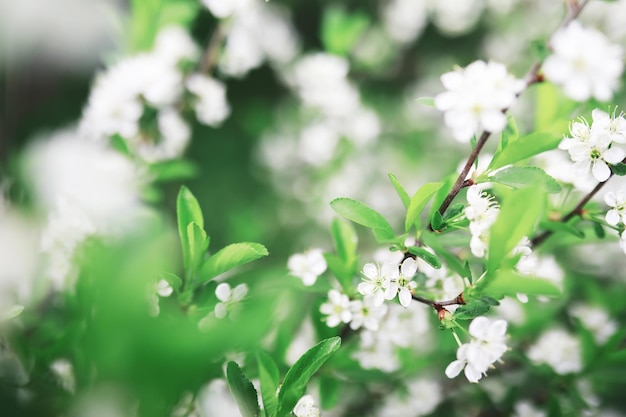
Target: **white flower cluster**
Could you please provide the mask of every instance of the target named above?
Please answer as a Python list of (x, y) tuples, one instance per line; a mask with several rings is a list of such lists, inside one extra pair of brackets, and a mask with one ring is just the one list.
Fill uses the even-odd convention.
[(544, 363), (553, 368), (556, 373), (561, 374), (577, 373), (581, 371), (583, 367), (582, 360), (582, 347), (579, 339), (573, 336), (563, 329), (556, 328), (545, 331), (539, 338), (534, 345), (529, 348), (527, 354), (528, 358), (537, 364)]
[(374, 305), (380, 305), (386, 300), (392, 300), (397, 294), (401, 305), (406, 308), (411, 304), (413, 291), (417, 285), (412, 279), (417, 271), (417, 263), (413, 258), (408, 258), (399, 265), (392, 263), (385, 263), (381, 266), (370, 263), (364, 265), (362, 272), (364, 276), (363, 282), (358, 285), (358, 291), (363, 295), (367, 297), (373, 297)]
[(510, 75), (504, 65), (496, 62), (476, 61), (464, 68), (458, 68), (441, 76), (441, 80), (447, 91), (439, 94), (435, 97), (435, 104), (438, 110), (445, 112), (444, 119), (447, 126), (452, 129), (454, 137), (460, 142), (468, 142), (474, 135), (483, 130), (493, 133), (501, 132), (508, 122), (503, 112), (515, 102), (517, 96), (526, 86), (525, 82)]
[(297, 417), (320, 417), (320, 411), (315, 402), (314, 398), (310, 395), (305, 395), (299, 400), (293, 410), (293, 414)]
[[(225, 95), (225, 87), (218, 81), (202, 74), (194, 74), (188, 77), (181, 69), (181, 62), (194, 62), (198, 56), (198, 47), (182, 27), (168, 27), (159, 32), (153, 49), (124, 59), (107, 69), (96, 78), (80, 123), (80, 130), (84, 136), (98, 140), (107, 140), (114, 135), (120, 135), (135, 155), (149, 162), (176, 158), (185, 151), (191, 136), (191, 130), (180, 111), (180, 102), (184, 99), (185, 88), (196, 98), (195, 109), (199, 121), (212, 126), (218, 125), (231, 113)], [(142, 124), (153, 123), (148, 127)]]
[(406, 384), (406, 395), (402, 395), (395, 391), (390, 395), (386, 397), (382, 406), (378, 411), (376, 415), (380, 417), (400, 417), (411, 416), (416, 417), (431, 414), (443, 399), (442, 388), (438, 383), (430, 379), (420, 378), (421, 379), (409, 380)]
[(570, 315), (576, 318), (593, 334), (595, 342), (599, 345), (606, 343), (612, 335), (616, 333), (618, 329), (618, 323), (610, 317), (608, 313), (603, 309), (599, 307), (583, 304), (577, 304), (572, 306), (569, 311)]
[(497, 320), (493, 321), (483, 316), (474, 319), (469, 326), (469, 332), (472, 337), (471, 341), (460, 346), (457, 351), (457, 359), (448, 365), (445, 371), (447, 378), (455, 378), (463, 369), (467, 380), (473, 383), (477, 383), (487, 371), (490, 366), (501, 358), (508, 349), (506, 345), (506, 336), (507, 322), (503, 320)]
[(321, 249), (315, 248), (302, 253), (295, 254), (289, 257), (287, 266), (290, 274), (301, 279), (305, 286), (312, 286), (316, 281), (319, 276), (325, 272), (327, 268), (327, 264)]
[[(622, 228), (626, 228), (626, 197), (622, 188), (621, 190), (607, 192), (604, 197), (605, 202), (611, 209), (607, 211), (605, 219), (608, 224), (612, 226), (618, 226)], [(623, 230), (620, 235), (619, 245), (626, 254), (626, 230)]]
[(555, 84), (562, 85), (566, 95), (577, 101), (584, 101), (593, 97), (601, 101), (606, 101), (611, 99), (623, 70), (623, 48), (617, 44), (611, 44), (604, 34), (593, 29), (584, 27), (577, 21), (573, 21), (564, 28), (555, 33), (551, 40), (550, 45), (553, 52), (544, 62), (543, 69), (546, 78)]
[(468, 188), (467, 193), (468, 206), (466, 207), (464, 212), (466, 217), (470, 222), (469, 228), (471, 235), (470, 248), (473, 255), (479, 257), (484, 257), (488, 246), (489, 230), (496, 220), (500, 210), (493, 197), (484, 192), (480, 185), (473, 185)]
[(351, 329), (356, 330), (362, 327), (371, 331), (377, 331), (381, 321), (387, 312), (387, 305), (375, 305), (372, 297), (367, 297), (362, 300), (351, 300), (344, 294), (334, 289), (329, 291), (328, 296), (328, 301), (324, 303), (320, 306), (320, 313), (327, 315), (326, 324), (330, 327), (335, 327), (342, 323), (349, 324)]
[(237, 285), (233, 290), (228, 283), (221, 283), (216, 287), (215, 294), (219, 301), (214, 308), (214, 314), (219, 319), (225, 318), (229, 310), (233, 308), (233, 306), (240, 302), (248, 294), (248, 286), (244, 283)]
[(608, 164), (617, 164), (625, 158), (625, 151), (617, 145), (626, 143), (626, 121), (622, 114), (612, 116), (602, 110), (596, 109), (592, 111), (592, 125), (590, 126), (582, 116), (578, 121), (572, 123), (570, 130), (571, 137), (567, 137), (559, 144), (559, 148), (568, 151), (571, 159), (574, 163), (574, 168), (577, 175), (588, 177), (590, 175), (598, 181), (602, 182), (607, 181), (611, 174)]
[(276, 65), (283, 65), (289, 62), (295, 57), (299, 50), (297, 33), (292, 26), (288, 15), (282, 8), (257, 0), (201, 0), (216, 18), (221, 19), (229, 18), (228, 27), (224, 52), (220, 55), (219, 67), (222, 73), (235, 77), (243, 77), (250, 71), (260, 66), (267, 60)]

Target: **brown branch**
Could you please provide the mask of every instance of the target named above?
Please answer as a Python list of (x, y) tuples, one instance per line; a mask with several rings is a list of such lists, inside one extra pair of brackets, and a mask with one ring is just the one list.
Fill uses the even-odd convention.
[(457, 305), (465, 305), (466, 303), (463, 297), (463, 293), (461, 293), (455, 298), (450, 300), (440, 301), (433, 301), (416, 295), (412, 295), (412, 299), (421, 303), (429, 305), (439, 310), (442, 306)]
[(217, 26), (213, 32), (205, 50), (199, 62), (198, 71), (201, 73), (206, 74), (210, 73), (217, 62), (222, 44), (225, 39), (228, 32), (228, 25), (225, 21), (221, 21)]

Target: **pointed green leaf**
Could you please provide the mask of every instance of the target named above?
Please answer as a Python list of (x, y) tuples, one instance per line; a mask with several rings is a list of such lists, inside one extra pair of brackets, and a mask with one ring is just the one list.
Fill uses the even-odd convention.
[(433, 230), (437, 231), (441, 230), (442, 227), (444, 223), (442, 215), (438, 211), (434, 211), (432, 215), (431, 221), (430, 225)]
[(262, 244), (245, 242), (243, 243), (237, 243), (226, 246), (205, 260), (200, 269), (199, 274), (201, 282), (205, 282), (219, 275), (236, 267), (250, 262), (268, 255), (267, 249)]
[(514, 190), (503, 199), (501, 208), (497, 218), (490, 231), (487, 271), (493, 271), (497, 269), (504, 258), (507, 257), (524, 236), (529, 236), (532, 232), (537, 221), (542, 213), (544, 206), (545, 195), (539, 192), (533, 187), (529, 187), (517, 190)]
[(410, 202), (411, 199), (407, 192), (397, 179), (393, 174), (389, 173), (388, 176), (401, 200), (406, 209), (407, 207), (408, 209)]
[(331, 233), (335, 249), (340, 259), (347, 264), (353, 261), (357, 256), (358, 238), (356, 232), (351, 224), (341, 220), (341, 219), (336, 218), (332, 221), (331, 228)]
[(434, 108), (435, 106), (435, 101), (433, 97), (420, 97), (416, 99), (416, 102), (423, 105)]
[(178, 194), (177, 201), (177, 213), (178, 227), (182, 248), (184, 265), (186, 270), (190, 270), (192, 267), (191, 259), (193, 250), (190, 246), (190, 240), (188, 234), (188, 225), (193, 222), (197, 224), (202, 230), (204, 227), (204, 222), (202, 212), (199, 203), (190, 191), (184, 186), (182, 186)]
[(205, 231), (195, 222), (188, 223), (187, 229), (188, 245), (190, 252), (190, 260), (189, 265), (190, 271), (195, 272), (203, 261), (209, 245), (209, 240)]
[(460, 320), (470, 320), (476, 317), (486, 314), (491, 308), (491, 304), (487, 302), (480, 298), (469, 301), (466, 305), (462, 305), (457, 308), (454, 313), (454, 318)]
[(435, 251), (438, 257), (442, 259), (447, 267), (462, 277), (469, 279), (471, 281), (472, 278), (471, 271), (467, 263), (464, 264), (458, 257), (447, 250), (438, 240), (439, 235), (429, 232), (424, 232), (421, 237), (422, 241), (428, 246)]
[(258, 417), (260, 414), (260, 408), (257, 399), (257, 393), (253, 385), (246, 377), (236, 363), (231, 361), (227, 364), (226, 375), (229, 389), (235, 400), (243, 417)]
[(488, 177), (489, 181), (498, 183), (516, 188), (520, 188), (531, 185), (542, 188), (549, 193), (557, 193), (561, 191), (561, 188), (558, 182), (553, 178), (547, 174), (541, 169), (537, 167), (522, 167), (512, 166), (498, 171)]
[(553, 133), (539, 132), (534, 132), (524, 136), (511, 143), (505, 148), (496, 152), (487, 170), (494, 170), (501, 167), (521, 161), (543, 152), (550, 150), (555, 149), (561, 141), (562, 137)]
[(610, 165), (612, 173), (618, 176), (625, 176), (626, 174), (626, 164), (622, 162), (619, 163), (614, 165)]
[(498, 299), (504, 296), (515, 296), (519, 293), (530, 295), (559, 296), (561, 292), (551, 281), (545, 278), (541, 278), (522, 275), (514, 271), (508, 270), (499, 270), (492, 276), (485, 277), (477, 286), (477, 290), (482, 294)]
[(355, 200), (347, 198), (337, 198), (330, 203), (331, 207), (339, 214), (349, 220), (361, 225), (372, 229), (378, 241), (393, 240), (395, 237), (393, 230), (385, 218), (379, 213), (365, 204)]
[(442, 187), (443, 183), (439, 182), (435, 183), (427, 183), (419, 188), (410, 200), (407, 210), (405, 221), (405, 232), (408, 232), (411, 228), (419, 219), (421, 213), (433, 195)]
[(178, 159), (170, 160), (153, 163), (149, 167), (149, 174), (155, 182), (162, 182), (185, 179), (193, 177), (199, 172), (195, 164), (190, 161)]
[(429, 218), (432, 222), (432, 220), (434, 213), (439, 211), (439, 209), (449, 193), (453, 187), (457, 179), (458, 175), (457, 173), (453, 173), (447, 177), (441, 186), (437, 191), (433, 199), (429, 212)]
[(519, 134), (516, 122), (512, 115), (507, 115), (507, 124), (505, 128), (501, 134), (501, 139), (499, 145), (498, 150), (501, 150), (507, 147), (509, 143), (516, 141), (519, 137)]
[(264, 408), (267, 417), (274, 417), (278, 410), (277, 390), (280, 377), (278, 367), (270, 356), (266, 353), (262, 351), (257, 351), (256, 357), (258, 366), (260, 385)]
[(330, 357), (335, 352), (339, 349), (341, 342), (341, 337), (334, 337), (322, 341), (313, 347), (300, 357), (296, 362), (289, 370), (286, 375), (278, 395), (279, 405), (279, 410), (278, 417), (283, 417), (288, 415), (305, 392), (306, 386), (311, 378)]
[(435, 269), (441, 268), (441, 263), (437, 257), (437, 256), (425, 249), (420, 247), (410, 246), (406, 249), (412, 254), (422, 259)]

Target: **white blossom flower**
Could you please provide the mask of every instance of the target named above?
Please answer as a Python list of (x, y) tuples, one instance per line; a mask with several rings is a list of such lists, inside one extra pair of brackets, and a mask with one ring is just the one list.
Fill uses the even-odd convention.
[(559, 144), (559, 148), (568, 151), (573, 162), (576, 172), (582, 175), (589, 175), (590, 172), (596, 180), (602, 182), (606, 181), (611, 176), (611, 171), (608, 164), (617, 164), (624, 158), (625, 154), (623, 150), (615, 146), (611, 147), (611, 137), (607, 135), (590, 134), (587, 140), (580, 140), (576, 137), (566, 138)]
[(319, 276), (325, 272), (327, 268), (327, 264), (321, 249), (311, 249), (305, 252), (292, 255), (288, 260), (288, 265), (289, 273), (294, 276), (300, 278), (305, 286), (310, 286), (314, 284)]
[(198, 47), (186, 29), (180, 26), (167, 26), (159, 31), (155, 40), (155, 45), (153, 49), (153, 54), (174, 66), (180, 62), (186, 60), (196, 60), (199, 51)]
[(606, 213), (606, 222), (611, 225), (616, 226), (620, 221), (626, 224), (626, 197), (623, 190), (618, 190), (620, 191), (614, 192), (610, 191), (605, 194), (604, 199), (605, 203), (610, 207), (613, 207)]
[(613, 114), (613, 116), (597, 108), (592, 111), (592, 119), (593, 121), (591, 129), (592, 133), (598, 135), (606, 135), (610, 137), (611, 142), (619, 143), (621, 144), (626, 143), (626, 120), (624, 117), (623, 112), (617, 115)]
[(294, 408), (293, 412), (296, 417), (320, 417), (320, 411), (317, 407), (314, 398), (310, 395), (306, 395), (301, 397)]
[(320, 313), (327, 315), (326, 320), (327, 327), (335, 327), (342, 323), (349, 323), (352, 319), (351, 303), (347, 295), (337, 290), (333, 289), (328, 292), (328, 301), (324, 303), (320, 306)]
[(406, 308), (411, 304), (413, 292), (417, 285), (412, 279), (417, 271), (417, 263), (413, 258), (408, 258), (400, 265), (400, 273), (397, 278), (398, 296), (401, 305)]
[(213, 127), (219, 126), (229, 115), (231, 110), (226, 97), (226, 88), (223, 83), (208, 76), (196, 73), (191, 75), (187, 78), (186, 85), (187, 89), (196, 96), (197, 100), (194, 105), (197, 117), (200, 122)]
[(239, 284), (233, 290), (228, 283), (221, 283), (216, 287), (215, 294), (219, 302), (215, 305), (214, 310), (215, 316), (220, 319), (226, 317), (229, 309), (235, 304), (240, 302), (246, 295), (248, 291), (248, 288), (246, 284)]
[(383, 25), (385, 30), (393, 40), (399, 43), (408, 43), (413, 41), (419, 35), (426, 25), (427, 21), (427, 2), (408, 0), (393, 0), (385, 2), (382, 11)]
[(622, 59), (623, 51), (622, 47), (616, 44), (611, 44), (603, 34), (593, 29), (583, 27), (578, 21), (574, 21), (555, 33), (550, 42), (553, 53), (545, 61), (543, 65), (544, 74), (548, 80), (558, 85), (562, 85), (566, 95), (577, 101), (585, 101), (592, 97), (602, 101), (610, 100), (623, 70), (623, 64)]
[(352, 314), (352, 319), (350, 322), (351, 329), (356, 330), (362, 327), (371, 331), (378, 331), (381, 322), (387, 313), (388, 309), (387, 304), (375, 305), (373, 297), (366, 297), (362, 300), (355, 300), (351, 301), (350, 306)]
[(577, 373), (581, 371), (583, 367), (582, 360), (582, 350), (580, 340), (561, 328), (546, 330), (529, 349), (527, 352), (527, 357), (537, 364), (544, 363), (553, 368), (556, 373), (561, 374)]
[(381, 305), (385, 299), (390, 300), (394, 298), (398, 289), (396, 280), (399, 275), (398, 266), (390, 263), (385, 263), (381, 266), (369, 263), (364, 265), (362, 273), (364, 275), (363, 282), (359, 283), (357, 288), (360, 293), (365, 296), (372, 296), (374, 305), (377, 306)]
[(443, 399), (442, 388), (436, 381), (424, 378), (411, 380), (406, 383), (406, 396), (395, 391), (390, 395), (386, 397), (381, 408), (377, 410), (376, 415), (380, 417), (401, 417), (412, 416), (416, 417), (431, 414)]
[(570, 315), (580, 320), (580, 321), (587, 329), (591, 331), (596, 342), (600, 345), (606, 343), (611, 336), (618, 330), (618, 323), (610, 317), (606, 311), (598, 307), (582, 304), (576, 304), (569, 309)]
[(57, 379), (60, 386), (67, 391), (73, 394), (76, 388), (76, 383), (72, 364), (69, 360), (65, 359), (56, 359), (50, 366), (51, 371), (53, 372)]
[(546, 412), (537, 408), (528, 401), (518, 401), (515, 405), (514, 410), (515, 408), (515, 413), (512, 417), (546, 417)]
[(444, 117), (446, 125), (452, 129), (454, 137), (460, 142), (468, 142), (480, 129), (494, 133), (502, 132), (507, 122), (506, 117), (502, 111), (514, 103), (517, 95), (525, 88), (525, 82), (510, 75), (503, 64), (492, 62), (476, 61), (464, 69), (460, 68), (442, 75), (441, 80), (447, 91), (439, 94), (435, 97), (435, 104), (437, 108), (445, 113)]
[(470, 242), (470, 247), (471, 251), (474, 256), (481, 257), (485, 256), (488, 245), (489, 230), (496, 220), (499, 213), (499, 208), (493, 198), (482, 191), (481, 185), (473, 185), (468, 188), (467, 195), (468, 205), (464, 211), (466, 217), (470, 222), (469, 228), (472, 236)]
[(487, 371), (490, 365), (500, 359), (503, 354), (507, 351), (506, 340), (506, 333), (507, 323), (503, 320), (497, 320), (493, 321), (483, 316), (474, 319), (469, 327), (469, 332), (473, 339), (468, 343), (462, 344), (457, 351), (457, 359), (449, 364), (445, 371), (446, 376), (450, 378), (455, 378), (463, 369), (467, 380), (473, 383), (477, 383)]

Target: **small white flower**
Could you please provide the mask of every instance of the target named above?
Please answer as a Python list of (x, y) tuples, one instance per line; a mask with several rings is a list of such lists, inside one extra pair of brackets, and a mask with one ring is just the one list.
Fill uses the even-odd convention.
[(435, 104), (437, 108), (445, 113), (444, 117), (446, 125), (452, 129), (454, 137), (460, 142), (467, 142), (480, 130), (484, 130), (494, 133), (502, 132), (507, 122), (506, 117), (502, 111), (514, 103), (517, 95), (525, 88), (525, 82), (510, 75), (503, 64), (493, 62), (475, 61), (464, 69), (460, 68), (442, 75), (441, 80), (447, 91), (441, 93), (435, 97)]
[(538, 409), (532, 405), (529, 401), (520, 401), (515, 404), (515, 413), (512, 417), (546, 417), (546, 412)]
[(357, 300), (351, 301), (352, 320), (350, 322), (351, 329), (356, 330), (362, 327), (371, 331), (378, 331), (382, 320), (387, 313), (388, 309), (387, 304), (375, 305), (373, 297), (366, 297), (362, 300)]
[(168, 297), (172, 294), (173, 290), (172, 286), (164, 279), (162, 279), (157, 282), (156, 287), (156, 291), (159, 296), (164, 297)]
[(300, 278), (305, 286), (312, 286), (316, 281), (319, 276), (325, 272), (327, 268), (327, 264), (321, 249), (312, 249), (305, 252), (292, 255), (288, 260), (288, 265), (289, 273), (294, 276)]
[(606, 343), (611, 336), (618, 330), (618, 325), (616, 321), (611, 319), (607, 312), (601, 308), (582, 304), (576, 304), (570, 310), (570, 314), (580, 320), (580, 321), (586, 328), (592, 332), (595, 340), (600, 345)]
[(246, 284), (240, 284), (233, 289), (232, 290), (228, 283), (221, 283), (216, 287), (215, 294), (219, 302), (215, 305), (214, 310), (215, 316), (220, 319), (226, 317), (229, 309), (235, 304), (241, 301), (246, 295), (248, 291), (248, 288)]
[(320, 417), (320, 410), (316, 406), (315, 401), (311, 395), (305, 395), (300, 399), (294, 408), (293, 412), (296, 417)]
[(398, 296), (401, 305), (405, 308), (409, 306), (412, 300), (412, 294), (417, 285), (412, 279), (417, 271), (417, 263), (413, 258), (408, 258), (401, 264), (400, 273), (397, 278), (397, 286), (399, 291)]
[(327, 315), (326, 320), (327, 327), (335, 327), (342, 323), (349, 323), (352, 319), (351, 303), (347, 295), (343, 294), (337, 290), (333, 289), (328, 292), (328, 301), (324, 303), (320, 306), (320, 313)]
[(196, 73), (189, 76), (186, 82), (186, 88), (198, 98), (195, 104), (196, 115), (199, 121), (204, 124), (215, 127), (220, 125), (230, 114), (231, 110), (226, 97), (226, 88), (224, 84), (219, 81), (205, 75)]
[(69, 360), (65, 359), (56, 359), (50, 366), (51, 371), (54, 373), (58, 381), (62, 388), (71, 393), (75, 393), (76, 385), (75, 377), (72, 364)]
[(612, 116), (597, 108), (592, 111), (592, 117), (593, 121), (591, 129), (594, 134), (601, 135), (606, 135), (610, 137), (611, 142), (619, 143), (621, 144), (626, 143), (626, 120), (622, 113)]
[(487, 354), (477, 345), (473, 343), (467, 343), (460, 346), (457, 351), (457, 359), (449, 364), (445, 370), (446, 376), (451, 379), (454, 378), (463, 370), (468, 381), (473, 383), (477, 383), (487, 371), (490, 364)]
[(605, 194), (604, 199), (605, 203), (613, 208), (607, 212), (606, 217), (606, 222), (611, 225), (615, 226), (621, 221), (626, 224), (626, 197), (623, 190), (620, 190), (616, 192), (609, 192)]
[(618, 164), (625, 156), (623, 149), (616, 147), (611, 147), (610, 137), (606, 135), (596, 135), (592, 134), (585, 142), (570, 138), (566, 138), (560, 143), (559, 148), (568, 151), (573, 162), (575, 162), (575, 169), (579, 174), (586, 175), (591, 173), (596, 180), (602, 182), (606, 181), (611, 176), (611, 171), (608, 164)]
[(493, 198), (482, 191), (481, 185), (472, 185), (467, 192), (468, 205), (464, 211), (466, 217), (470, 222), (469, 229), (472, 236), (470, 242), (470, 248), (473, 255), (479, 257), (484, 257), (488, 246), (489, 230), (496, 220), (499, 213), (499, 208)]
[(390, 300), (394, 298), (397, 292), (397, 288), (396, 280), (399, 275), (398, 266), (390, 263), (385, 263), (381, 266), (369, 263), (363, 266), (362, 274), (364, 275), (363, 282), (360, 283), (357, 288), (360, 293), (365, 296), (373, 296), (373, 305), (379, 306), (383, 303), (385, 299)]
[(603, 34), (593, 29), (585, 28), (577, 21), (573, 21), (564, 28), (555, 33), (550, 42), (553, 53), (544, 61), (543, 70), (546, 78), (557, 85), (562, 85), (566, 95), (577, 101), (584, 101), (593, 97), (603, 102), (611, 99), (613, 92), (616, 88), (623, 69), (622, 57), (623, 53), (622, 47), (616, 44), (611, 44)]
[(582, 350), (580, 341), (575, 337), (571, 335), (563, 329), (551, 329), (544, 332), (539, 338), (534, 345), (530, 347), (527, 353), (528, 358), (537, 363), (545, 363), (552, 367), (556, 373), (561, 374), (577, 373), (581, 371), (583, 367), (582, 360)]

